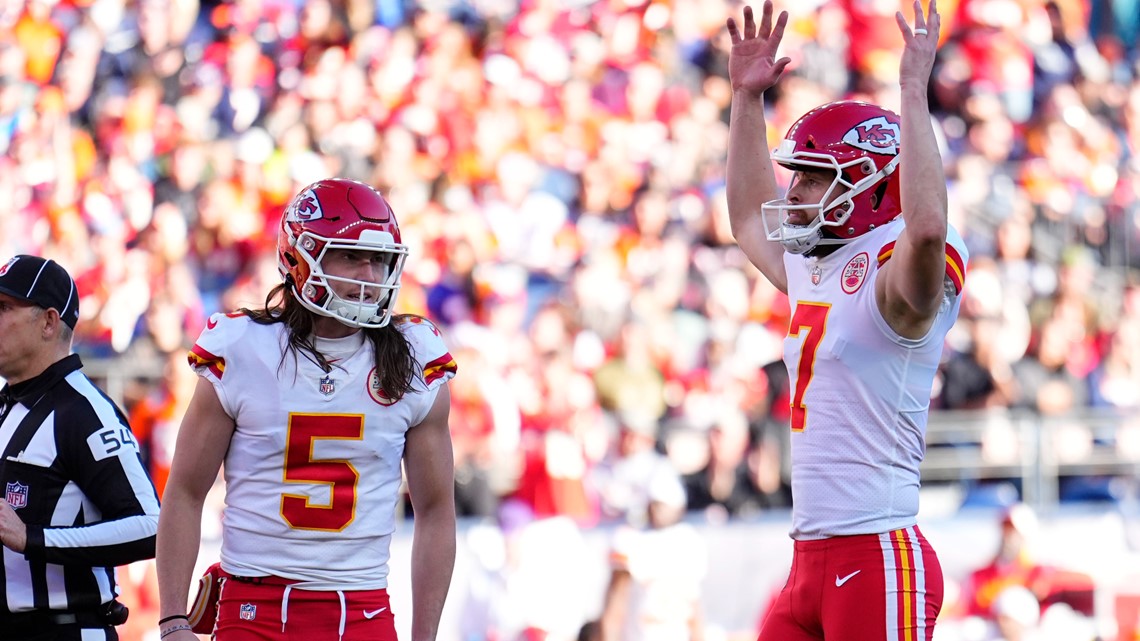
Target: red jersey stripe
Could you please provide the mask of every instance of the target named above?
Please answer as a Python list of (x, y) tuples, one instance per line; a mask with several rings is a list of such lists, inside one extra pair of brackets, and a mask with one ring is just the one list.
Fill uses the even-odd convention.
[[(962, 291), (964, 284), (965, 264), (960, 254), (949, 242), (946, 246), (946, 274), (951, 280), (955, 287), (957, 294)], [(880, 267), (891, 258), (895, 244), (894, 240), (879, 250), (877, 258)]]
[(881, 248), (878, 253), (878, 265), (881, 266), (892, 256), (895, 243), (893, 240), (892, 242), (888, 243)]
[(195, 344), (188, 354), (188, 362), (193, 368), (206, 367), (213, 373), (216, 378), (221, 379), (225, 369), (225, 362), (224, 358), (214, 355)]
[(436, 359), (426, 364), (424, 370), (424, 381), (428, 385), (449, 373), (454, 374), (457, 370), (457, 364), (452, 356), (449, 352)]
[(954, 284), (957, 293), (961, 293), (964, 285), (964, 278), (966, 267), (964, 262), (959, 252), (951, 245), (947, 243), (946, 248), (947, 274), (951, 279)]

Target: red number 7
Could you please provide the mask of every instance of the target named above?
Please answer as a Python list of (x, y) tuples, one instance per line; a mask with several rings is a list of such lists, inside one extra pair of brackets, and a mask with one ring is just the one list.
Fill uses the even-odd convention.
[(801, 328), (806, 330), (797, 367), (796, 385), (791, 402), (791, 431), (802, 432), (806, 426), (807, 408), (803, 401), (806, 390), (814, 374), (814, 367), (817, 351), (825, 333), (826, 321), (831, 306), (827, 304), (798, 301), (789, 328), (789, 336), (799, 337)]

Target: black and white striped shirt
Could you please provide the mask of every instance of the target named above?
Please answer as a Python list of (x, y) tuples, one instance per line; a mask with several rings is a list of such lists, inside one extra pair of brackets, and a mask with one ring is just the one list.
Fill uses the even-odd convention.
[(156, 491), (143, 465), (127, 421), (121, 410), (79, 370), (83, 366), (78, 355), (70, 355), (51, 366), (37, 377), (0, 389), (0, 483), (6, 499), (27, 526), (27, 545), (23, 554), (3, 547), (0, 613), (36, 610), (84, 610), (109, 602), (116, 594), (114, 567), (154, 557), (159, 505)]

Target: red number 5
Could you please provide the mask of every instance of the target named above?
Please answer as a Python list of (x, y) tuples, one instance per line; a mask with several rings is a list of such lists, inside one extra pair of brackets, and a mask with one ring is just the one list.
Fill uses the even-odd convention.
[(283, 517), (290, 526), (297, 529), (332, 531), (341, 531), (354, 520), (359, 474), (351, 463), (343, 459), (315, 459), (312, 452), (317, 439), (358, 440), (363, 438), (364, 417), (360, 415), (290, 414), (285, 451), (284, 482), (328, 485), (330, 489), (330, 501), (328, 505), (312, 504), (309, 496), (286, 493), (282, 495), (280, 511)]
[(798, 432), (803, 431), (806, 424), (807, 408), (803, 401), (806, 390), (814, 374), (814, 367), (817, 351), (825, 333), (827, 316), (831, 306), (827, 304), (798, 301), (789, 328), (789, 336), (799, 337), (801, 328), (806, 330), (797, 367), (796, 385), (791, 402), (791, 430)]

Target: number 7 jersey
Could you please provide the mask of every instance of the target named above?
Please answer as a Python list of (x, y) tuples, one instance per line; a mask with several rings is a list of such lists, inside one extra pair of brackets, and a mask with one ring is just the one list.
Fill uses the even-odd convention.
[(457, 367), (432, 323), (416, 317), (393, 321), (410, 342), (420, 375), (414, 382), (413, 390), (395, 402), (379, 388), (370, 344), (360, 332), (345, 339), (322, 341), (321, 348), (334, 364), (327, 373), (303, 355), (282, 354), (288, 332), (283, 324), (259, 325), (240, 313), (212, 316), (189, 356), (192, 368), (213, 384), (222, 406), (237, 424), (223, 465), (226, 484), (221, 561), (224, 571), (241, 576), (273, 575), (301, 581), (305, 588), (319, 590), (386, 588), (389, 551), (402, 475), (401, 468), (406, 432), (424, 420), (442, 385), (454, 375)]
[(949, 228), (946, 249), (946, 275), (953, 286), (925, 337), (915, 340), (896, 335), (879, 312), (875, 296), (875, 282), (881, 268), (890, 260), (894, 244), (904, 225), (901, 218), (859, 237), (823, 258), (784, 255), (792, 314), (783, 356), (790, 375), (793, 515), (792, 537), (799, 540), (887, 532), (916, 524), (920, 476), (932, 384), (941, 357), (945, 336), (957, 318), (967, 255), (966, 247), (954, 228)]

